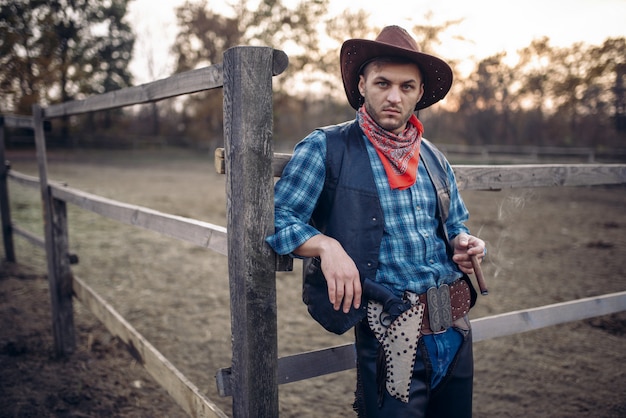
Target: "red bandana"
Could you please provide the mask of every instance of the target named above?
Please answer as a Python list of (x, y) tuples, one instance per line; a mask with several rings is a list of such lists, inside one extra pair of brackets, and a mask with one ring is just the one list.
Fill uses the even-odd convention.
[(357, 117), (360, 127), (374, 146), (385, 169), (391, 189), (406, 189), (413, 185), (416, 180), (421, 140), (423, 132), (423, 126), (415, 115), (411, 116), (406, 128), (401, 134), (397, 135), (380, 127), (365, 110), (364, 106), (358, 109)]

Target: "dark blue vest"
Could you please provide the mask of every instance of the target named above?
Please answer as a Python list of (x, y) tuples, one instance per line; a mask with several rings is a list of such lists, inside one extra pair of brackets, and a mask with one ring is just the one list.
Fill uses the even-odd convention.
[[(375, 279), (384, 226), (383, 212), (380, 203), (366, 145), (363, 140), (363, 134), (356, 120), (325, 128), (327, 146), (325, 183), (311, 219), (311, 224), (324, 234), (337, 239), (356, 264), (363, 282), (364, 278)], [(326, 281), (321, 271), (320, 259), (304, 259), (304, 275), (303, 298), (308, 307), (309, 313), (327, 330), (341, 335), (366, 316), (366, 300), (357, 311), (352, 307), (348, 314), (334, 310), (328, 298)], [(442, 235), (446, 237), (445, 226), (450, 198), (448, 179), (442, 154), (427, 141), (423, 139), (420, 153), (423, 161), (429, 162), (426, 166), (438, 193), (439, 213), (442, 218)]]

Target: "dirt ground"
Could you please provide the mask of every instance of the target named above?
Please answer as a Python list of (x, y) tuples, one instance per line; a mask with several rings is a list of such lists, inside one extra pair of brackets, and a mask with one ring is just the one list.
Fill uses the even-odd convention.
[[(626, 258), (626, 186), (602, 187), (521, 189), (495, 192), (463, 192), (471, 216), (469, 227), (487, 242), (490, 252), (483, 268), (490, 290), (470, 314), (473, 319), (507, 312), (626, 290), (623, 262)], [(81, 260), (72, 270), (106, 299), (161, 352), (229, 416), (231, 399), (217, 396), (214, 377), (217, 369), (230, 366), (230, 317), (226, 257), (184, 243), (106, 220), (69, 206), (70, 248)], [(187, 416), (123, 347), (78, 301), (74, 303), (77, 350), (69, 359), (54, 358), (51, 332), (50, 307), (43, 252), (23, 239), (15, 237), (17, 264), (3, 262), (0, 266), (0, 417), (182, 417)], [(475, 343), (474, 417), (626, 417), (626, 312)], [(173, 151), (148, 153), (130, 151), (123, 153), (53, 153), (49, 160), (50, 178), (91, 193), (225, 226), (224, 179), (213, 172), (212, 156)], [(280, 386), (280, 417), (354, 417), (351, 407), (354, 388), (354, 370)], [(353, 337), (329, 335), (310, 319), (300, 299), (300, 272), (297, 264), (294, 273), (277, 273), (279, 352), (281, 356), (350, 342)], [(13, 221), (41, 235), (41, 212), (37, 191), (10, 184)], [(35, 174), (34, 154), (9, 154), (13, 170)]]

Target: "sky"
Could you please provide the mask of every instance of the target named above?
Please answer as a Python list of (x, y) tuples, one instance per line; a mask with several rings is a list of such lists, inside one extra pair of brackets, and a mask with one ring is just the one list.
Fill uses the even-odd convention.
[[(442, 38), (443, 43), (437, 47), (437, 54), (444, 59), (454, 59), (461, 62), (461, 73), (471, 71), (474, 62), (500, 52), (506, 52), (509, 59), (514, 60), (517, 50), (527, 46), (534, 40), (547, 36), (553, 46), (570, 46), (576, 42), (600, 46), (608, 37), (626, 37), (626, 0), (527, 0), (521, 1), (499, 0), (353, 0), (330, 0), (330, 13), (337, 13), (356, 4), (370, 13), (372, 25), (380, 27), (394, 23), (409, 28), (415, 24), (435, 24), (462, 19), (461, 23), (452, 27)], [(177, 33), (174, 9), (185, 0), (133, 0), (130, 5), (129, 20), (137, 36), (134, 58), (131, 67), (137, 85), (169, 76), (173, 71), (173, 57), (168, 53)], [(211, 0), (210, 5), (226, 4), (226, 0)], [(431, 20), (427, 21), (423, 18), (427, 12), (431, 12)], [(465, 41), (457, 40), (460, 35)], [(273, 47), (281, 50), (281, 45)]]

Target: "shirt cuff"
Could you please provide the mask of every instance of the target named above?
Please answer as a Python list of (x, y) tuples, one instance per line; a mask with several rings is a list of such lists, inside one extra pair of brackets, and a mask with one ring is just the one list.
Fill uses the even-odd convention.
[[(285, 228), (266, 238), (266, 242), (270, 245), (277, 254), (282, 255), (290, 254), (297, 248), (314, 236), (320, 234), (320, 231), (307, 224), (297, 224)], [(296, 257), (301, 258), (295, 255), (293, 255)]]

